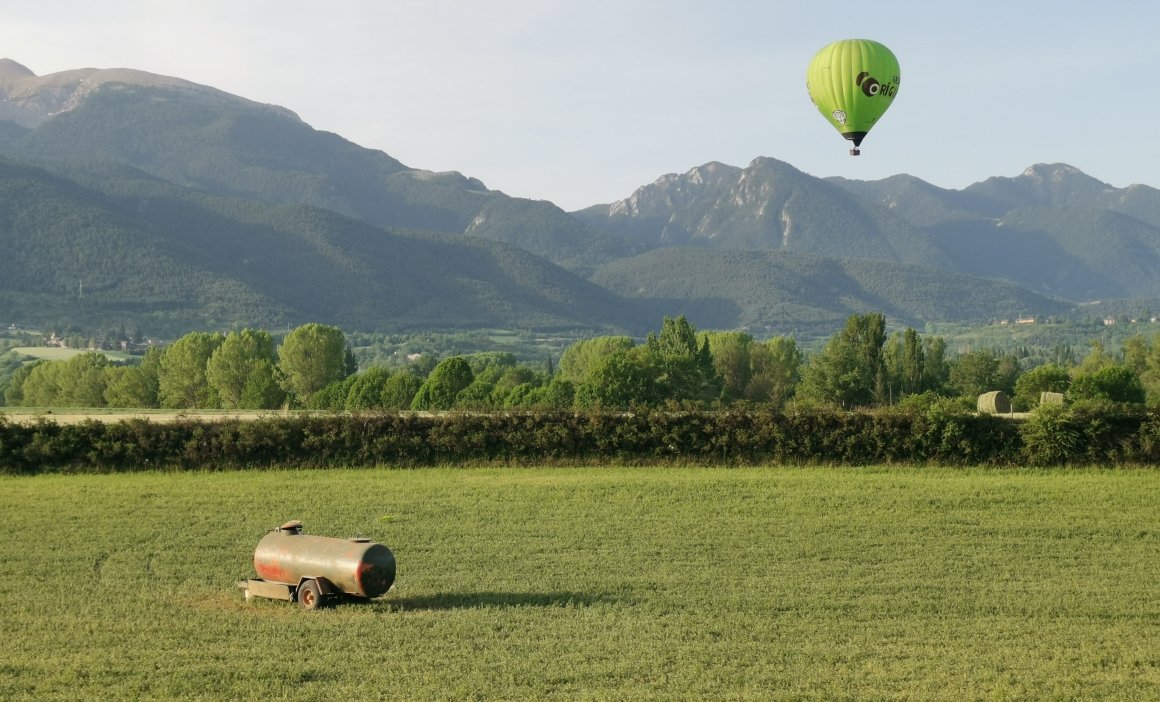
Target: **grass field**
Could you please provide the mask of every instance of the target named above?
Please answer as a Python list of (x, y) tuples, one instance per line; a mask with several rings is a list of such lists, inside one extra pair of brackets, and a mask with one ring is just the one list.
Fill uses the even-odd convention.
[[(0, 649), (0, 699), (499, 700), (876, 700), (1160, 700), (1160, 470), (1006, 472), (938, 469), (495, 468), (51, 476), (0, 479), (3, 645)], [(392, 547), (400, 564), (395, 589), (381, 600), (307, 613), (283, 601), (244, 601), (234, 582), (251, 575), (251, 551), (265, 531), (290, 518), (303, 519), (308, 533), (369, 536)]]
[[(43, 407), (3, 407), (0, 416), (12, 422), (29, 423), (44, 420), (60, 425), (79, 424), (90, 421), (114, 423), (126, 420), (143, 419), (156, 423), (161, 423), (186, 420), (212, 421), (222, 419), (255, 420), (269, 417), (290, 416), (289, 412), (278, 410), (217, 410), (195, 409), (182, 410), (147, 408), (75, 408)], [(295, 410), (294, 414), (306, 414), (307, 411)]]
[[(18, 347), (11, 349), (18, 354), (39, 359), (54, 360), (67, 360), (83, 353), (88, 353), (88, 349), (79, 349), (50, 346), (40, 346), (36, 347)], [(114, 361), (123, 361), (133, 358), (130, 354), (118, 351), (101, 351), (105, 356)]]

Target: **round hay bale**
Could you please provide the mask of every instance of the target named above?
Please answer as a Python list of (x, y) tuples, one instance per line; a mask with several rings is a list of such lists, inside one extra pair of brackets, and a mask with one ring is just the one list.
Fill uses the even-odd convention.
[(1062, 405), (1064, 402), (1064, 394), (1059, 392), (1051, 392), (1045, 391), (1040, 393), (1040, 405)]
[(1010, 413), (1011, 409), (1010, 401), (1007, 395), (1002, 391), (992, 391), (978, 396), (977, 405), (977, 411), (981, 413), (994, 414), (1005, 414)]

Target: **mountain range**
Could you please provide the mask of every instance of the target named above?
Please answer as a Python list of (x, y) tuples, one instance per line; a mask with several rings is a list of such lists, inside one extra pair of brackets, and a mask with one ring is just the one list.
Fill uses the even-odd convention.
[(1142, 184), (1118, 190), (1065, 164), (1033, 165), (1016, 178), (995, 177), (960, 190), (942, 189), (905, 174), (872, 182), (811, 176), (775, 158), (759, 157), (743, 168), (713, 162), (661, 177), (622, 200), (569, 213), (548, 202), (511, 197), (459, 173), (422, 170), (308, 125), (286, 108), (262, 104), (195, 83), (128, 69), (80, 69), (41, 77), (9, 59), (0, 60), (0, 322), (36, 325), (129, 325), (162, 333), (247, 326), (282, 327), (313, 320), (365, 331), (484, 328), (641, 333), (656, 326), (660, 315), (686, 314), (700, 328), (746, 328), (763, 333), (806, 333), (832, 328), (853, 311), (881, 311), (899, 325), (1069, 314), (1077, 303), (1100, 299), (1160, 299), (1160, 191)]

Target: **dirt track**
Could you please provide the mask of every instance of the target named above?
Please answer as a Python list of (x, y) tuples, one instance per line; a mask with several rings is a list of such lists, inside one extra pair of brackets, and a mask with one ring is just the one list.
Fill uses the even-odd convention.
[(257, 412), (253, 411), (194, 411), (190, 412), (170, 411), (80, 411), (58, 410), (32, 412), (5, 410), (1, 414), (11, 422), (30, 423), (42, 420), (59, 424), (77, 424), (91, 420), (109, 423), (114, 423), (127, 420), (140, 419), (157, 423), (164, 423), (182, 420), (189, 420), (210, 422), (224, 419), (253, 420), (265, 417), (290, 416), (286, 413), (278, 411)]

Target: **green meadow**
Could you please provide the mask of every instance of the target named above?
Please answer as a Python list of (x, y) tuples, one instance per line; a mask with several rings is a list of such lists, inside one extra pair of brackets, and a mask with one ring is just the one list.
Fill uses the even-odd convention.
[[(78, 355), (89, 352), (85, 349), (81, 349), (49, 346), (39, 346), (37, 347), (16, 347), (11, 350), (18, 355), (55, 361), (70, 359)], [(125, 361), (133, 357), (130, 354), (118, 351), (102, 351), (104, 355), (112, 361)]]
[[(630, 468), (604, 467), (226, 472), (10, 477), (0, 479), (2, 630), (0, 700), (156, 699), (321, 700), (1160, 700), (1160, 470), (1004, 471), (927, 468)], [(399, 565), (395, 588), (382, 599), (307, 612), (288, 602), (244, 599), (234, 582), (252, 575), (251, 552), (265, 531), (289, 519), (302, 519), (308, 534), (370, 537), (393, 548)]]

